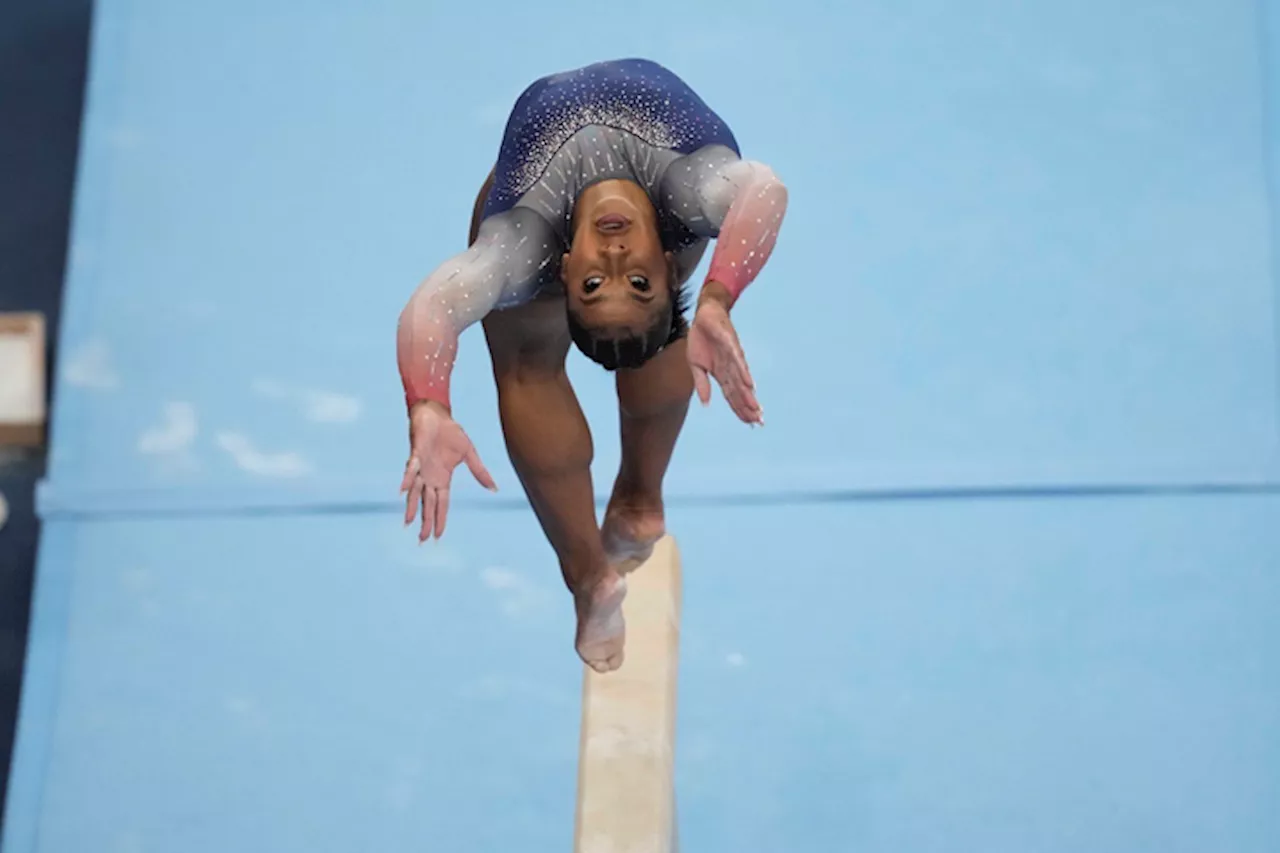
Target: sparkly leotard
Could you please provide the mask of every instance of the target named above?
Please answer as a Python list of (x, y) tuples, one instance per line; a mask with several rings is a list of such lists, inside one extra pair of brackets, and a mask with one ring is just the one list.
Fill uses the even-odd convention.
[(415, 292), (400, 319), (397, 349), (407, 404), (431, 399), (448, 405), (450, 379), (460, 333), (490, 312), (526, 303), (558, 278), (560, 260), (568, 244), (574, 203), (585, 189), (601, 181), (620, 178), (633, 181), (646, 191), (657, 212), (664, 246), (675, 253), (678, 273), (682, 279), (693, 271), (711, 238), (718, 239), (707, 279), (722, 283), (735, 299), (757, 274), (772, 251), (786, 207), (786, 188), (767, 165), (741, 159), (735, 138), (726, 124), (676, 75), (651, 60), (631, 59), (601, 63), (539, 79), (520, 96), (508, 121), (476, 240), (469, 249), (438, 267)]

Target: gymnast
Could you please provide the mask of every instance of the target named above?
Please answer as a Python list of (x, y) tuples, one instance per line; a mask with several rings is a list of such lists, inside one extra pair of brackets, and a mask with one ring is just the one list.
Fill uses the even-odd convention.
[[(649, 60), (629, 59), (599, 63), (538, 79), (521, 94), (510, 115), (495, 164), (475, 200), (467, 250), (440, 265), (414, 292), (398, 321), (397, 352), (410, 423), (410, 454), (401, 488), (406, 495), (406, 527), (421, 513), (419, 542), (444, 533), (452, 472), (462, 462), (488, 490), (497, 487), (450, 408), (450, 379), (461, 331), (481, 321), (496, 381), (501, 422), (509, 456), (573, 595), (577, 617), (576, 650), (599, 673), (617, 669), (623, 661), (625, 574), (644, 561), (664, 532), (662, 483), (694, 390), (704, 406), (710, 403), (713, 377), (736, 417), (750, 425), (763, 424), (762, 410), (729, 313), (774, 249), (788, 199), (786, 187), (766, 164), (743, 159), (730, 128), (676, 74)], [(593, 438), (564, 369), (570, 344), (615, 375), (621, 427), (621, 463), (601, 525), (597, 523), (591, 476)], [(686, 322), (686, 283), (713, 237), (717, 244), (690, 323)]]

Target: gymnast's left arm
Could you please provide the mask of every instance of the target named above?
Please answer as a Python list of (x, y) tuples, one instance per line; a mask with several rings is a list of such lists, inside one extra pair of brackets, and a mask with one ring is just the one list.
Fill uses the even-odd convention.
[(683, 166), (684, 194), (675, 187), (674, 203), (681, 194), (686, 198), (682, 217), (695, 232), (716, 237), (716, 245), (689, 334), (688, 355), (699, 399), (705, 406), (711, 398), (710, 378), (715, 378), (734, 413), (745, 423), (763, 425), (762, 411), (741, 345), (728, 315), (747, 287), (756, 279), (774, 250), (787, 207), (789, 190), (770, 167), (760, 162), (738, 159), (728, 148), (697, 153)]
[(788, 188), (768, 165), (749, 160), (736, 160), (704, 179), (701, 193), (706, 213), (713, 218), (720, 209), (724, 211), (701, 300), (712, 297), (730, 309), (751, 282), (758, 276), (774, 249), (786, 211), (788, 200)]

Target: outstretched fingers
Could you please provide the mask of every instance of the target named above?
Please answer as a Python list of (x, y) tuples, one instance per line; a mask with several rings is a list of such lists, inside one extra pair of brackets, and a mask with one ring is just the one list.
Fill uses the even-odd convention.
[(739, 419), (748, 424), (762, 424), (762, 411), (755, 393), (755, 384), (741, 348), (734, 339), (731, 346), (721, 355), (716, 373), (726, 399), (731, 409)]
[(753, 388), (739, 381), (726, 388), (726, 398), (733, 412), (744, 422), (749, 424), (762, 423), (762, 411)]
[(404, 522), (406, 526), (410, 525), (415, 518), (420, 500), (418, 473), (420, 469), (420, 464), (416, 458), (411, 458), (406, 467), (406, 471), (401, 483), (400, 492), (406, 496), (406, 504)]
[(727, 403), (736, 416), (746, 423), (762, 424), (762, 410), (756, 396), (754, 382), (740, 352), (727, 356), (717, 356), (710, 370), (695, 363), (690, 364), (697, 396), (704, 406), (710, 403), (712, 392), (711, 377), (715, 378)]
[(729, 404), (736, 415), (744, 422), (750, 424), (757, 424), (762, 423), (762, 411), (753, 389), (739, 385), (729, 396)]
[[(432, 531), (435, 526), (439, 507), (439, 499), (438, 490), (429, 486), (424, 482), (421, 486), (422, 517), (419, 535), (419, 543), (424, 542), (431, 537)], [(447, 498), (445, 508), (447, 511)]]
[(743, 351), (740, 345), (735, 338), (730, 357), (733, 371), (737, 376), (742, 386), (749, 391), (754, 391), (755, 385)]
[[(421, 510), (419, 542), (424, 542), (431, 538), (440, 539), (445, 529), (450, 503), (450, 478), (424, 477), (421, 471), (421, 464), (416, 458), (411, 458), (401, 485), (401, 490), (406, 496), (404, 523), (407, 527), (414, 522)], [(491, 491), (497, 491), (497, 486), (491, 474), (480, 460), (475, 448), (470, 446), (463, 458), (472, 474), (482, 486)], [(432, 485), (432, 480), (438, 481), (437, 485)]]
[(400, 488), (400, 492), (403, 494), (409, 490), (417, 476), (420, 469), (420, 464), (416, 457), (411, 457), (407, 464)]
[(442, 510), (437, 499), (437, 490), (429, 486), (421, 475), (421, 465), (417, 458), (413, 456), (408, 464), (400, 489), (406, 496), (404, 523), (406, 527), (412, 524), (421, 508), (421, 520), (419, 536), (419, 542), (425, 541), (435, 528), (437, 539), (443, 528), (443, 519), (448, 506), (447, 486), (444, 490), (446, 494)]
[(421, 508), (421, 520), (418, 542), (424, 542), (434, 534), (435, 538), (439, 538), (443, 532), (449, 504), (449, 492), (448, 487), (437, 489), (430, 486), (418, 476), (407, 490), (404, 524), (408, 526), (412, 524)]
[(434, 515), (434, 536), (437, 540), (442, 536), (445, 528), (449, 506), (450, 489), (447, 487), (436, 490), (436, 503)]
[(480, 459), (474, 445), (471, 445), (463, 460), (472, 474), (483, 487), (493, 492), (499, 491), (492, 476)]

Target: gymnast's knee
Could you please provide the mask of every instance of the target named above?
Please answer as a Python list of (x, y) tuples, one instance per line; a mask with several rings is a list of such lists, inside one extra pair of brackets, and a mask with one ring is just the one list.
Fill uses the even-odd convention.
[(640, 399), (619, 398), (619, 413), (623, 417), (633, 421), (650, 421), (682, 417), (686, 414), (690, 404), (691, 392), (683, 389), (675, 389), (665, 396), (650, 396)]

